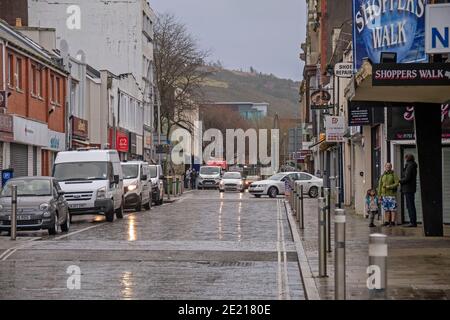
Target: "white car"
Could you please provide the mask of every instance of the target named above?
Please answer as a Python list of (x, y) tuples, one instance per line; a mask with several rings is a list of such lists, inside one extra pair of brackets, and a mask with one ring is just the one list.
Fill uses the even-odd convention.
[(219, 190), (220, 192), (231, 191), (236, 191), (243, 192), (245, 191), (245, 187), (244, 180), (240, 172), (228, 172), (223, 175), (222, 179), (219, 184)]
[(268, 195), (269, 197), (274, 198), (280, 195), (284, 195), (286, 190), (286, 184), (295, 181), (300, 181), (300, 183), (304, 185), (304, 192), (308, 194), (312, 198), (318, 197), (320, 188), (323, 186), (323, 180), (312, 175), (307, 173), (301, 172), (282, 172), (274, 175), (266, 180), (255, 182), (250, 185), (249, 192), (251, 194), (258, 198), (264, 195)]

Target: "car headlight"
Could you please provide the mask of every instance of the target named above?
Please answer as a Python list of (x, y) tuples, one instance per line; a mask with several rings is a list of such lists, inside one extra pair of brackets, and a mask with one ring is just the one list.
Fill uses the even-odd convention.
[(0, 205), (0, 212), (3, 211), (4, 207), (3, 209), (3, 205)]
[(97, 199), (102, 199), (106, 198), (106, 187), (103, 187), (97, 190)]
[(134, 184), (129, 185), (127, 188), (128, 191), (133, 191), (137, 189), (137, 184), (134, 183)]
[(47, 211), (48, 211), (49, 207), (49, 204), (47, 203), (42, 203), (41, 205), (40, 203), (39, 209), (44, 212)]

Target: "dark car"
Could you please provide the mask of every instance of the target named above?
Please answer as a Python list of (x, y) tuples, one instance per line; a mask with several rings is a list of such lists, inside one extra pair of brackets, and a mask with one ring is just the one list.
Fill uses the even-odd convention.
[(67, 202), (64, 198), (64, 194), (56, 180), (51, 177), (24, 177), (9, 180), (4, 187), (0, 195), (0, 231), (5, 231), (10, 232), (11, 226), (11, 194), (13, 185), (17, 185), (17, 230), (21, 230), (25, 231), (32, 230), (48, 230), (49, 234), (53, 235), (58, 233), (60, 229), (64, 232), (69, 231), (70, 225), (70, 216)]

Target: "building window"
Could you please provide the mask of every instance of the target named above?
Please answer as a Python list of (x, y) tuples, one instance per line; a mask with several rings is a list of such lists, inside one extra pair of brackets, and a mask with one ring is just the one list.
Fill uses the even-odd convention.
[(16, 58), (16, 68), (15, 73), (16, 85), (16, 89), (20, 91), (23, 89), (23, 84), (22, 79), (23, 81), (22, 72), (22, 59), (20, 58)]
[(42, 98), (42, 85), (41, 87), (42, 79), (42, 74), (41, 67), (37, 65), (32, 65), (31, 80), (32, 95), (35, 97)]
[(57, 105), (60, 105), (61, 103), (61, 93), (60, 88), (61, 90), (60, 85), (61, 79), (58, 77), (56, 77), (56, 89), (55, 91), (56, 99), (55, 101)]
[(13, 55), (9, 54), (8, 57), (8, 78), (7, 80), (8, 86), (12, 88), (14, 85), (14, 62)]
[(53, 103), (55, 103), (55, 78), (52, 74), (50, 77), (50, 101)]

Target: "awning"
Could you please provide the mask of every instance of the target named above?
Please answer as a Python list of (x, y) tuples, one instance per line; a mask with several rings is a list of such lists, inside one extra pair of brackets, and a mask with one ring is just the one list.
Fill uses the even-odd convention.
[(360, 70), (356, 73), (354, 81), (352, 81), (346, 89), (346, 97), (351, 100), (360, 101), (380, 101), (380, 97), (384, 101), (392, 102), (415, 103), (434, 103), (441, 104), (450, 101), (450, 87), (444, 86), (372, 86), (372, 64), (366, 60)]
[(325, 151), (335, 146), (337, 146), (337, 143), (333, 142), (327, 142), (327, 141), (323, 139), (318, 142), (310, 146), (309, 149), (311, 149), (317, 146), (319, 146), (320, 151)]

